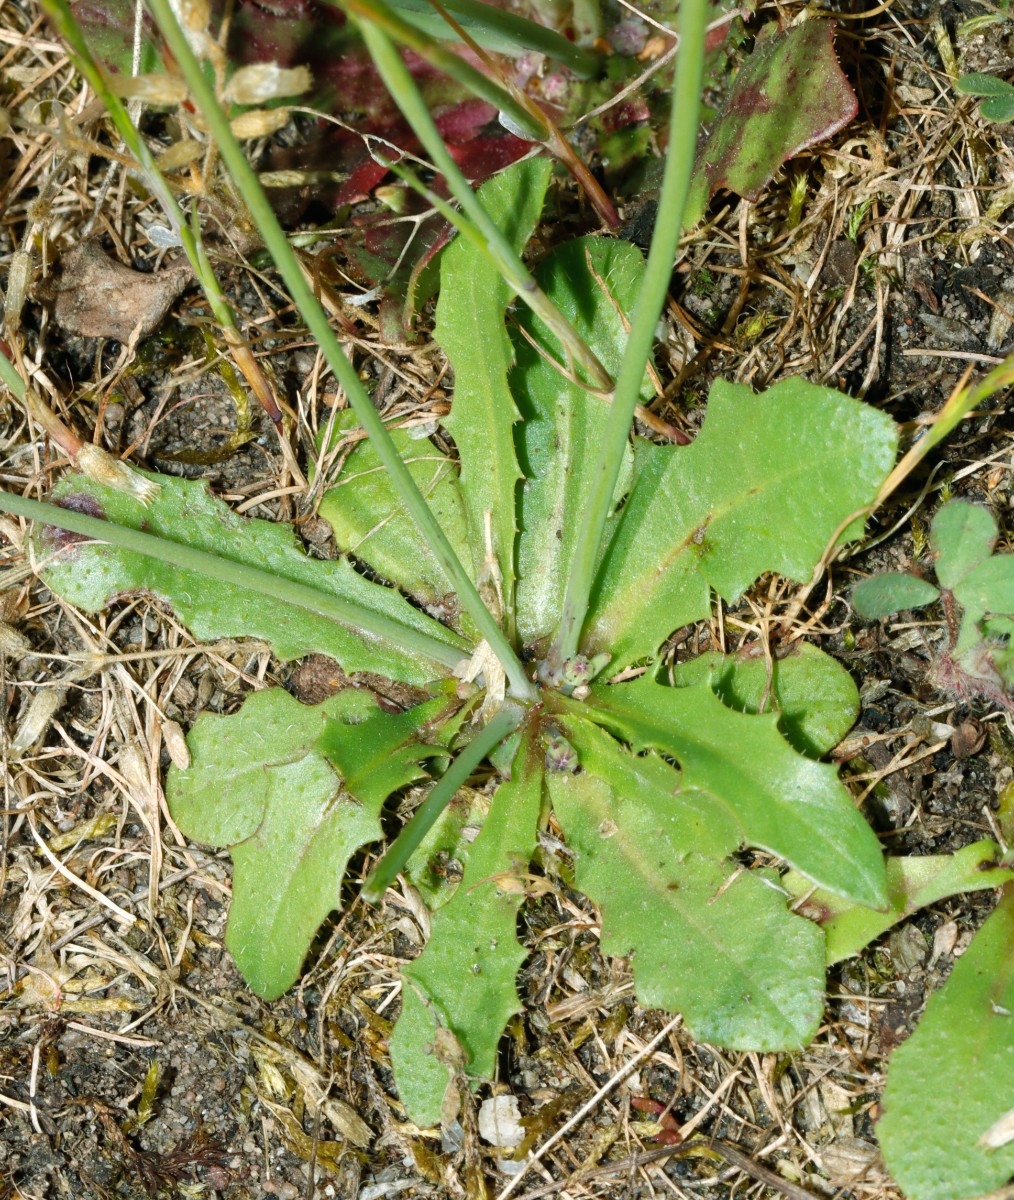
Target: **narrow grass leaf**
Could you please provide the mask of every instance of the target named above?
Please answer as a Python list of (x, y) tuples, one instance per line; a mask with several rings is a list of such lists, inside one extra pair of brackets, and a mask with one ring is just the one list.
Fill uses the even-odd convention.
[[(355, 628), (353, 612), (347, 625), (279, 597), (252, 594), (250, 589), (118, 546), (79, 542), (48, 527), (36, 535), (36, 549), (47, 585), (59, 595), (87, 611), (97, 612), (122, 595), (150, 595), (170, 605), (199, 641), (238, 636), (264, 639), (283, 661), (317, 652), (335, 657), (347, 672), (368, 671), (417, 686), (450, 672), (449, 667), (468, 652), (454, 633), (409, 605), (399, 594), (359, 576), (346, 561), (324, 562), (311, 559), (298, 548), (289, 526), (237, 516), (202, 484), (161, 476), (159, 494), (148, 505), (79, 476), (62, 480), (54, 490), (53, 498), (71, 510), (106, 518), (109, 523), (134, 529), (214, 555), (229, 564), (253, 566), (278, 578), (280, 588), (288, 580), (320, 596), (322, 608), (331, 597), (356, 605), (367, 625), (370, 615), (381, 619), (387, 638)], [(404, 646), (421, 636), (421, 645), (431, 644), (436, 658)]]
[(461, 1066), (466, 1074), (480, 1078), (492, 1077), (498, 1043), (509, 1018), (522, 1008), (514, 980), (525, 954), (516, 937), (517, 911), (524, 897), (524, 875), (535, 847), (542, 796), (542, 750), (530, 735), (522, 740), (508, 780), (498, 787), (481, 831), (471, 849), (462, 881), (451, 900), (433, 916), (431, 936), (422, 954), (404, 971), (403, 1008), (389, 1047), (401, 1098), (410, 1116), (419, 1125), (432, 1125), (440, 1121), (442, 1100), (452, 1077), (451, 1066), (439, 1053), (439, 1028), (450, 1033), (461, 1053)]

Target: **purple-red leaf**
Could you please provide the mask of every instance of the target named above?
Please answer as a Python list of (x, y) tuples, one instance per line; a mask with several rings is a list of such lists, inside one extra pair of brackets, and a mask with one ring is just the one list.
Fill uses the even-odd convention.
[(858, 101), (838, 62), (834, 47), (834, 21), (811, 19), (782, 33), (773, 22), (760, 30), (754, 51), (737, 75), (727, 101), (698, 158), (687, 211), (687, 226), (697, 223), (712, 195), (724, 188), (753, 201), (785, 161), (840, 131), (857, 114)]

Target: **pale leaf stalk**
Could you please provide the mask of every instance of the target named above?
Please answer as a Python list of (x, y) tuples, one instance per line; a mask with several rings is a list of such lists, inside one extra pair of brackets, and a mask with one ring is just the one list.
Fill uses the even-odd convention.
[(268, 597), (387, 640), (410, 652), (421, 655), (442, 667), (453, 669), (461, 663), (466, 653), (381, 614), (375, 613), (352, 602), (246, 564), (236, 562), (196, 548), (55, 505), (0, 491), (0, 510), (56, 527), (214, 579), (222, 583)]
[[(605, 368), (566, 318), (548, 298), (499, 229), (485, 211), (480, 201), (448, 151), (411, 75), (387, 34), (364, 16), (360, 25), (367, 48), (387, 87), (438, 171), (444, 176), (450, 190), (466, 215), (486, 241), (487, 247), (504, 279), (539, 317), (561, 343), (572, 360), (586, 372), (590, 386), (601, 391), (611, 391), (614, 383)], [(349, 9), (358, 13), (359, 8), (350, 4)]]
[(640, 392), (643, 376), (652, 350), (656, 327), (668, 290), (683, 224), (695, 159), (708, 6), (705, 0), (682, 0), (679, 17), (680, 47), (671, 102), (670, 138), (658, 207), (658, 216), (647, 261), (642, 288), (630, 322), (630, 330), (594, 474), (594, 482), (576, 548), (565, 598), (558, 647), (559, 658), (565, 662), (575, 656), (589, 604), (603, 536)]
[(476, 768), (494, 748), (520, 725), (525, 712), (516, 706), (510, 706), (502, 709), (481, 729), (458, 755), (367, 878), (360, 893), (369, 903), (379, 903), (387, 889), (394, 881), (436, 820)]
[(150, 0), (151, 11), (217, 144), (218, 150), (287, 288), (374, 447), (395, 488), (458, 595), (460, 601), (503, 666), (515, 695), (520, 699), (533, 700), (536, 691), (502, 630), (489, 612), (395, 448), (356, 371), (338, 341), (321, 306), (306, 279), (271, 206), (245, 154), (230, 130), (229, 122), (175, 18), (169, 0)]
[[(279, 430), (283, 417), (275, 396), (260, 367), (249, 350), (205, 251), (197, 222), (190, 223), (183, 213), (170, 187), (120, 98), (111, 89), (68, 5), (66, 0), (41, 0), (43, 9), (71, 50), (81, 73), (105, 107), (125, 144), (138, 164), (179, 239), (182, 248), (240, 368), (265, 411)], [(286, 458), (290, 469), (295, 465), (289, 446)], [(283, 451), (289, 445), (282, 437)], [(293, 474), (299, 478), (298, 468)]]

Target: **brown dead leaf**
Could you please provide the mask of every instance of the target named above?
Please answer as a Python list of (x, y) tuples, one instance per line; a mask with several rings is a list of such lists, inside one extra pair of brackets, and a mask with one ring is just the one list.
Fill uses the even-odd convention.
[(144, 338), (156, 329), (169, 309), (193, 280), (191, 269), (185, 259), (179, 259), (157, 273), (147, 274), (127, 267), (110, 257), (95, 239), (76, 246), (61, 257), (52, 275), (35, 288), (36, 299), (52, 304), (55, 320), (68, 333), (89, 337), (107, 337), (126, 343), (134, 336)]

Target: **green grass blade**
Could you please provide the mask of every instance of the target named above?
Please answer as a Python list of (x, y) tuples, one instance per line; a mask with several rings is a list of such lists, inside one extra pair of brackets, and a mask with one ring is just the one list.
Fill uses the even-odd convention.
[[(366, 45), (387, 87), (435, 166), (445, 178), (449, 188), (465, 214), (482, 236), (502, 275), (523, 301), (531, 307), (554, 332), (574, 360), (585, 371), (592, 387), (611, 390), (612, 378), (570, 323), (543, 292), (516, 252), (487, 213), (447, 149), (430, 113), (412, 77), (386, 32), (363, 17), (361, 27)], [(370, 0), (370, 10), (387, 11), (382, 0)]]
[(343, 599), (245, 564), (235, 562), (201, 550), (65, 508), (0, 491), (0, 510), (60, 528), (189, 570), (254, 593), (282, 601), (370, 634), (376, 635), (452, 669), (461, 661), (464, 653), (425, 634)]
[(574, 657), (588, 606), (598, 556), (639, 395), (645, 367), (652, 349), (657, 321), (667, 294), (692, 175), (697, 139), (697, 116), (703, 76), (704, 42), (708, 11), (706, 0), (684, 0), (679, 14), (680, 47), (672, 96), (669, 146), (658, 207), (658, 217), (648, 257), (643, 286), (631, 320), (631, 330), (617, 382), (595, 474), (595, 484), (576, 551), (566, 595), (559, 644), (559, 655), (564, 662)]
[[(481, 46), (496, 53), (528, 53), (533, 51), (543, 53), (571, 69), (577, 75), (587, 78), (595, 73), (602, 58), (596, 51), (575, 45), (557, 31), (480, 0), (446, 0), (442, 5)], [(408, 23), (436, 37), (457, 41), (457, 35), (428, 0), (391, 0), (390, 6), (403, 16)]]
[(150, 7), (216, 143), (224, 161), (292, 297), (374, 447), (408, 511), (454, 586), (460, 601), (503, 666), (515, 695), (527, 699), (534, 698), (534, 689), (503, 631), (494, 620), (397, 452), (356, 371), (337, 340), (325, 314), (301, 270), (272, 207), (244, 153), (232, 133), (227, 119), (167, 0), (150, 0)]
[(440, 814), (481, 761), (521, 723), (523, 711), (511, 705), (500, 710), (460, 753), (395, 840), (365, 882), (360, 895), (370, 903), (378, 903)]

